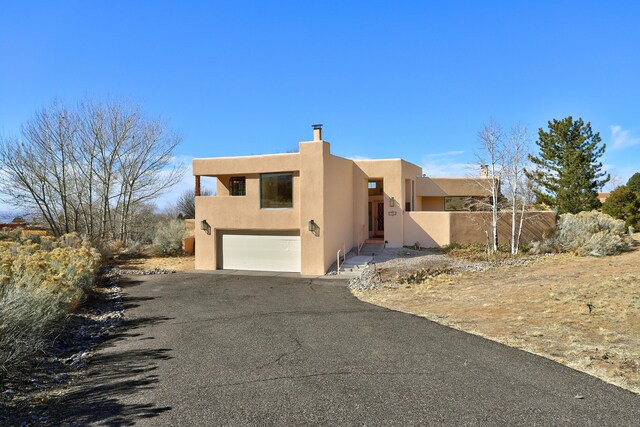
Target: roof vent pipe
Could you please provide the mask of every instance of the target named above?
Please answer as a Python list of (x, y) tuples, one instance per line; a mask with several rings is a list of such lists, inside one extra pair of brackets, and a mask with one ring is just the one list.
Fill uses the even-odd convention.
[(312, 127), (314, 131), (314, 141), (322, 141), (322, 124), (313, 124)]

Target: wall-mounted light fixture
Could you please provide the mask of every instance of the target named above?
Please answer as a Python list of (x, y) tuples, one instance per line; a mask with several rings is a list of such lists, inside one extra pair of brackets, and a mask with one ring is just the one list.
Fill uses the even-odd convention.
[(205, 231), (208, 234), (212, 233), (211, 232), (211, 227), (206, 220), (207, 219), (205, 219), (201, 221), (201, 230)]
[(312, 218), (308, 223), (308, 230), (318, 237), (320, 229), (320, 228), (315, 222)]
[(395, 198), (393, 197), (391, 197), (389, 203), (390, 207), (394, 207), (395, 205)]

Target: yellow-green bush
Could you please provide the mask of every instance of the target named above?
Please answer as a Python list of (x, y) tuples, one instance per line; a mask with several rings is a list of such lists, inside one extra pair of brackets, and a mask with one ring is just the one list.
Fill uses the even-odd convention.
[(5, 369), (9, 366), (21, 363), (26, 358), (41, 350), (51, 335), (61, 328), (68, 313), (76, 308), (93, 284), (100, 260), (100, 255), (95, 250), (90, 248), (76, 235), (68, 235), (58, 239), (42, 237), (37, 243), (30, 239), (19, 238), (0, 242), (0, 367)]

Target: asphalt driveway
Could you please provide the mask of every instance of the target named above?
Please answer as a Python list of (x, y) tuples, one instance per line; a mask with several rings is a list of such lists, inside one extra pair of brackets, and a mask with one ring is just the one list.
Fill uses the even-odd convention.
[(637, 425), (640, 418), (640, 397), (557, 363), (409, 315), (369, 305), (352, 296), (343, 282), (332, 280), (191, 273), (129, 278), (124, 286), (128, 320), (121, 336), (111, 341), (91, 363), (88, 376), (77, 384), (70, 395), (58, 405), (53, 422), (75, 425), (299, 425), (303, 424), (350, 425)]

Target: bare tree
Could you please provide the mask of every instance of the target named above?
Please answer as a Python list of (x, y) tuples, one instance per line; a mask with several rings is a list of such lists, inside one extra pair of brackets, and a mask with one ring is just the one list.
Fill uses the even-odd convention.
[(606, 190), (604, 191), (612, 191), (619, 187), (623, 185), (625, 185), (626, 181), (620, 173), (616, 170), (609, 170), (608, 172), (610, 176), (610, 180), (609, 181), (606, 185)]
[(500, 175), (503, 169), (504, 155), (504, 140), (505, 136), (501, 126), (491, 118), (488, 124), (483, 125), (478, 134), (479, 150), (477, 153), (477, 157), (488, 179), (483, 185), (487, 185), (491, 195), (491, 210), (492, 214), (491, 223), (491, 248), (493, 252), (498, 251), (498, 222), (500, 191)]
[[(179, 196), (176, 202), (176, 209), (179, 215), (181, 215), (185, 219), (191, 219), (195, 218), (195, 191), (191, 190), (186, 190)], [(213, 193), (209, 190), (202, 187), (200, 194), (202, 196), (208, 196)]]
[[(529, 141), (526, 126), (518, 124), (511, 128), (508, 139), (503, 148), (503, 160), (502, 176), (503, 186), (506, 190), (511, 212), (511, 237), (510, 245), (512, 254), (517, 254), (528, 197), (531, 193), (524, 170), (529, 154)], [(518, 221), (517, 214), (521, 211), (519, 225), (517, 226)]]
[(95, 240), (116, 239), (126, 243), (131, 235), (129, 228), (138, 206), (144, 206), (168, 189), (181, 178), (184, 169), (173, 163), (173, 153), (181, 140), (180, 136), (169, 131), (166, 121), (144, 117), (139, 107), (117, 102), (103, 103), (86, 100), (73, 109), (57, 103), (35, 114), (33, 118), (22, 127), (22, 139), (5, 139), (0, 142), (0, 190), (10, 204), (39, 214), (56, 236), (76, 230)]

